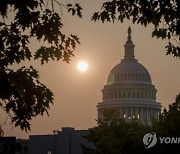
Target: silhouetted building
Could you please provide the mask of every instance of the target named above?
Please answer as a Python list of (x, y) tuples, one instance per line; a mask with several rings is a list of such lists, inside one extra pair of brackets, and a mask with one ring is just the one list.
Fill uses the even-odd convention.
[(94, 144), (90, 142), (86, 139), (83, 137), (88, 134), (88, 130), (74, 130), (74, 128), (68, 127), (64, 127), (66, 128), (62, 128), (62, 131), (58, 131), (55, 133), (51, 135), (33, 135), (29, 136), (29, 153), (27, 154), (83, 154), (83, 151), (82, 146), (89, 148), (93, 148), (94, 146)]
[(28, 154), (28, 141), (26, 140), (16, 139), (16, 137), (0, 137), (0, 154)]
[(125, 46), (124, 44), (125, 49), (125, 53), (124, 57), (119, 64), (114, 67), (109, 74), (107, 82), (102, 91), (103, 97), (102, 102), (98, 103), (97, 107), (98, 113), (98, 119), (103, 118), (103, 110), (106, 108), (114, 108), (120, 111), (122, 117), (128, 120), (129, 119), (135, 118), (139, 119), (142, 123), (151, 124), (152, 118), (155, 117), (157, 118), (161, 110), (161, 106), (160, 103), (156, 102), (156, 93), (157, 91), (152, 83), (150, 75), (146, 68), (138, 62), (134, 55), (134, 49), (135, 45), (133, 43), (131, 39), (131, 30), (129, 26), (128, 32), (128, 36)]

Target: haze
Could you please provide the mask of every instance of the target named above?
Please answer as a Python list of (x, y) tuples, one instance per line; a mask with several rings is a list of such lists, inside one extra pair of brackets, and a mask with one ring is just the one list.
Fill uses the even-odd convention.
[[(5, 136), (15, 136), (21, 138), (26, 138), (31, 134), (51, 134), (53, 130), (68, 126), (78, 129), (87, 129), (96, 125), (97, 112), (96, 107), (97, 103), (101, 101), (102, 97), (101, 91), (107, 80), (108, 74), (114, 66), (120, 62), (124, 55), (124, 46), (127, 36), (127, 28), (131, 25), (132, 33), (132, 39), (135, 46), (135, 55), (139, 62), (145, 66), (151, 75), (152, 81), (158, 91), (157, 94), (157, 101), (162, 103), (162, 106), (165, 107), (174, 102), (176, 96), (180, 91), (180, 70), (179, 72), (180, 60), (170, 56), (166, 56), (165, 46), (168, 40), (160, 40), (151, 37), (151, 31), (153, 27), (149, 26), (146, 28), (140, 25), (134, 25), (129, 21), (122, 23), (110, 23), (92, 22), (90, 19), (93, 12), (99, 10), (101, 2), (96, 0), (77, 0), (83, 7), (83, 19), (79, 19), (78, 17), (73, 17), (69, 14), (63, 13), (64, 31), (68, 34), (72, 33), (79, 36), (81, 43), (76, 50), (75, 55), (69, 64), (61, 61), (57, 62), (51, 62), (42, 66), (37, 61), (30, 63), (40, 71), (40, 80), (48, 86), (53, 91), (55, 98), (54, 103), (49, 111), (50, 116), (37, 117), (32, 120), (32, 131), (27, 133), (21, 131), (19, 128), (12, 128), (8, 120), (7, 124), (2, 127), (5, 132)], [(87, 71), (83, 73), (79, 72), (76, 67), (77, 62), (83, 59), (86, 60), (89, 66)], [(0, 109), (1, 116), (0, 123), (4, 122), (7, 115)], [(32, 40), (30, 45), (32, 50), (36, 50), (36, 41)], [(68, 3), (64, 0), (64, 4)]]

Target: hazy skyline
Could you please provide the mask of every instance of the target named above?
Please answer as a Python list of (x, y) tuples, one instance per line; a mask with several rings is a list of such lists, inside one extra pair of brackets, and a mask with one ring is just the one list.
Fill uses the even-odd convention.
[[(170, 55), (166, 56), (166, 51), (165, 46), (168, 40), (162, 40), (151, 37), (152, 26), (149, 26), (145, 28), (140, 25), (134, 25), (129, 21), (122, 23), (110, 23), (92, 22), (90, 18), (93, 12), (99, 10), (101, 2), (96, 2), (95, 0), (89, 1), (77, 1), (83, 6), (83, 20), (69, 15), (63, 14), (64, 30), (67, 34), (72, 33), (77, 35), (80, 37), (81, 45), (76, 50), (75, 55), (69, 64), (61, 61), (57, 62), (51, 62), (42, 66), (37, 61), (30, 63), (40, 71), (40, 80), (52, 90), (54, 94), (54, 104), (49, 111), (50, 116), (37, 117), (32, 120), (32, 131), (27, 133), (23, 132), (18, 128), (14, 128), (11, 132), (11, 125), (5, 124), (3, 128), (5, 132), (5, 136), (27, 137), (31, 134), (50, 134), (55, 129), (61, 129), (61, 127), (74, 127), (77, 129), (86, 129), (95, 126), (96, 122), (97, 113), (96, 104), (102, 100), (102, 95), (101, 91), (106, 83), (109, 73), (114, 66), (120, 62), (124, 55), (124, 47), (127, 37), (127, 30), (130, 24), (132, 31), (132, 40), (135, 45), (135, 56), (142, 65), (144, 65), (151, 75), (152, 82), (158, 91), (157, 94), (157, 101), (166, 107), (170, 104), (174, 102), (176, 96), (180, 91), (179, 89), (180, 85), (180, 72), (179, 70), (180, 60)], [(82, 73), (77, 70), (76, 65), (79, 60), (84, 60), (88, 62), (89, 66), (88, 70)], [(37, 45), (35, 40), (29, 46), (35, 51)], [(1, 123), (5, 120), (6, 115), (0, 110), (2, 114)]]

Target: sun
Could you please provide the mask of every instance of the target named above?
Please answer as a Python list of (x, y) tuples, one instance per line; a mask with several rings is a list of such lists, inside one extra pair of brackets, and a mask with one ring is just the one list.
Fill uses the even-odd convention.
[(88, 69), (88, 65), (86, 61), (79, 61), (77, 65), (77, 69), (82, 72), (84, 72)]

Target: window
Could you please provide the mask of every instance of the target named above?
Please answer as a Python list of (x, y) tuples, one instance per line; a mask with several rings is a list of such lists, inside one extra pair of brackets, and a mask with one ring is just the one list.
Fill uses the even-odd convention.
[(147, 92), (144, 94), (146, 95), (145, 98), (148, 99), (147, 96)]
[(142, 98), (144, 98), (144, 93), (142, 91)]
[(117, 97), (117, 93), (115, 91), (114, 96), (116, 100)]
[(126, 93), (124, 91), (123, 93), (123, 98), (127, 97), (126, 96)]
[(113, 93), (111, 91), (111, 99), (113, 99)]
[(128, 98), (130, 98), (130, 92), (128, 92)]
[(121, 98), (121, 92), (119, 92), (119, 98)]
[(137, 92), (137, 98), (139, 98), (139, 92)]
[(135, 92), (133, 92), (133, 98), (135, 98)]

